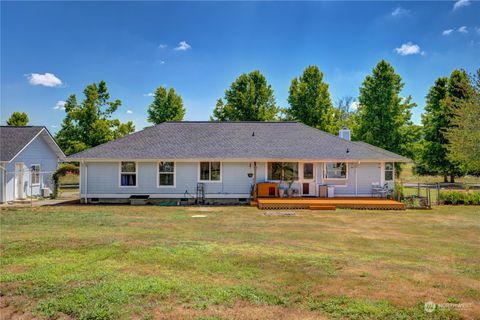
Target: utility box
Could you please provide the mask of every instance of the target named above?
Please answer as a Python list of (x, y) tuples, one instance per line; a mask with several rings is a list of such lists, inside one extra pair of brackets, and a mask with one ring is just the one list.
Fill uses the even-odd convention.
[(41, 191), (42, 197), (47, 198), (51, 196), (51, 192), (50, 188), (42, 188)]
[(328, 186), (328, 198), (332, 198), (334, 197), (335, 187), (333, 186)]
[(322, 198), (327, 198), (328, 192), (328, 186), (326, 185), (319, 185), (319, 197)]

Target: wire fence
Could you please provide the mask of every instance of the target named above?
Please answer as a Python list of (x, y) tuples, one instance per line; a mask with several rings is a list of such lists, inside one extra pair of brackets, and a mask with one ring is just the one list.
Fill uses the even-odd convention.
[(449, 191), (460, 191), (458, 192), (476, 191), (480, 191), (480, 183), (467, 183), (460, 182), (456, 183), (402, 183), (404, 198), (407, 203), (407, 207), (416, 207), (416, 205), (430, 208), (432, 204), (439, 205), (444, 204), (442, 197), (442, 192)]

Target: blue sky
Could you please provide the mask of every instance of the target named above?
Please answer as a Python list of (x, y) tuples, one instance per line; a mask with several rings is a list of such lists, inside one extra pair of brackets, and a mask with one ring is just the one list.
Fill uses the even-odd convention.
[(176, 2), (1, 2), (1, 119), (2, 124), (13, 111), (28, 111), (32, 124), (45, 125), (56, 132), (65, 114), (60, 105), (74, 92), (79, 99), (86, 84), (106, 80), (112, 98), (122, 99), (122, 106), (115, 115), (122, 120), (133, 120), (139, 130), (147, 125), (146, 111), (153, 98), (149, 95), (158, 85), (171, 86), (182, 95), (187, 112), (185, 120), (208, 120), (216, 101), (241, 73), (259, 69), (273, 87), (278, 105), (286, 107), (289, 84), (307, 65), (316, 64), (322, 70), (334, 101), (345, 95), (357, 97), (362, 81), (380, 59), (387, 59), (402, 77), (405, 85), (402, 95), (412, 95), (418, 106), (414, 111), (413, 121), (419, 122), (428, 89), (437, 77), (448, 75), (454, 68), (463, 68), (470, 72), (480, 66), (480, 2), (462, 0), (455, 2), (302, 2)]

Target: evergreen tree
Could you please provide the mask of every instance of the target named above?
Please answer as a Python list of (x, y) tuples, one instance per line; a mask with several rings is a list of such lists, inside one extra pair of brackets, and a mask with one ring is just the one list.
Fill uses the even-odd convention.
[(410, 152), (409, 147), (412, 143), (410, 135), (404, 134), (409, 131), (412, 124), (411, 120), (411, 110), (416, 104), (412, 102), (412, 97), (401, 98), (400, 93), (404, 85), (399, 75), (395, 73), (394, 69), (386, 60), (381, 60), (373, 70), (372, 75), (368, 75), (365, 79), (360, 89), (358, 117), (358, 122), (354, 129), (354, 138), (402, 155), (409, 156)]
[(290, 117), (305, 124), (328, 132), (335, 133), (334, 118), (334, 111), (330, 96), (328, 89), (328, 85), (323, 80), (323, 74), (316, 65), (311, 65), (306, 68), (301, 76), (292, 80), (290, 87), (288, 100), (290, 107), (286, 110)]
[(157, 124), (167, 121), (182, 121), (185, 114), (185, 110), (182, 99), (180, 95), (176, 94), (174, 89), (170, 88), (167, 94), (167, 89), (161, 86), (156, 89), (154, 96), (154, 100), (150, 105), (148, 109), (148, 121)]
[(472, 89), (467, 73), (461, 70), (454, 70), (449, 77), (444, 77), (438, 78), (430, 89), (428, 94), (425, 108), (425, 112), (422, 116), (422, 121), (424, 128), (424, 143), (420, 161), (420, 165), (424, 173), (431, 174), (440, 174), (444, 176), (444, 181), (447, 182), (447, 176), (450, 175), (450, 181), (454, 182), (455, 175), (461, 174), (457, 165), (449, 159), (447, 147), (449, 142), (445, 132), (456, 125), (451, 122), (455, 114), (455, 110), (470, 97)]
[(279, 110), (276, 104), (272, 88), (267, 82), (266, 78), (257, 70), (247, 74), (242, 74), (231, 84), (230, 88), (226, 90), (224, 98), (225, 102), (222, 99), (218, 99), (211, 120), (226, 121), (267, 121), (276, 120)]
[(451, 126), (445, 129), (445, 136), (448, 143), (446, 146), (448, 152), (447, 155), (448, 160), (455, 164), (457, 164), (463, 173), (467, 173), (480, 175), (480, 69), (478, 69), (475, 76), (472, 79), (472, 84), (469, 91), (460, 91), (465, 98), (459, 99), (454, 107), (450, 121)]
[(9, 119), (6, 121), (8, 126), (25, 126), (28, 124), (29, 120), (28, 116), (26, 112), (13, 112)]

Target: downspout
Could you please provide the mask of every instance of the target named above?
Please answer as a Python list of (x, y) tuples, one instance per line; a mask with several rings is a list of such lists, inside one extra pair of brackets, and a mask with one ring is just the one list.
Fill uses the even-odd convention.
[(355, 167), (355, 196), (358, 196), (358, 170), (360, 162), (358, 162)]
[(256, 201), (257, 199), (257, 180), (256, 176), (257, 172), (257, 165), (256, 161), (254, 161), (253, 166), (253, 201)]
[(84, 160), (82, 162), (85, 168), (85, 186), (84, 203), (87, 204), (88, 202), (88, 196), (87, 198), (88, 190), (88, 167)]

